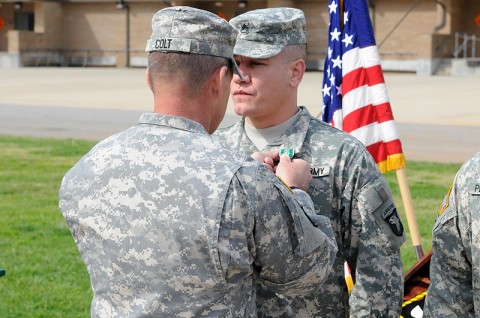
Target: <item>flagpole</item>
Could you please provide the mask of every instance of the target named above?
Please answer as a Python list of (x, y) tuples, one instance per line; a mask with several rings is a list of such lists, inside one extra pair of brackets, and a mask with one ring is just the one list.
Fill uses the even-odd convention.
[(421, 243), (421, 239), (419, 231), (418, 225), (414, 211), (410, 192), (406, 177), (405, 168), (401, 168), (396, 170), (397, 177), (403, 203), (412, 241), (416, 255), (418, 261), (424, 256), (423, 248)]
[(340, 17), (340, 24), (342, 29), (343, 29), (344, 21), (344, 0), (339, 0)]

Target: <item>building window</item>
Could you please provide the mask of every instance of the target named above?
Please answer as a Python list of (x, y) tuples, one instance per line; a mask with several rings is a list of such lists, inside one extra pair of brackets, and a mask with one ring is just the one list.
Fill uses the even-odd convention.
[(34, 29), (34, 14), (29, 12), (15, 12), (15, 30), (22, 30), (33, 31)]

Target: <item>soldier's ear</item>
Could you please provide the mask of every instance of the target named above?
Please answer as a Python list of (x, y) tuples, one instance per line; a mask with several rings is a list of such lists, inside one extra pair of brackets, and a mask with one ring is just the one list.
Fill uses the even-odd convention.
[(146, 81), (148, 86), (153, 93), (153, 87), (151, 82), (150, 71), (149, 73), (149, 68), (147, 68), (146, 71), (145, 76), (146, 74)]
[(227, 77), (228, 68), (224, 66), (217, 69), (217, 70), (213, 72), (209, 80), (209, 85), (211, 85), (211, 87), (212, 91), (217, 93), (222, 91), (222, 88), (225, 81), (224, 82), (226, 75)]
[(290, 78), (290, 85), (293, 87), (299, 86), (303, 78), (306, 68), (305, 62), (301, 59), (294, 61), (290, 64), (291, 77)]

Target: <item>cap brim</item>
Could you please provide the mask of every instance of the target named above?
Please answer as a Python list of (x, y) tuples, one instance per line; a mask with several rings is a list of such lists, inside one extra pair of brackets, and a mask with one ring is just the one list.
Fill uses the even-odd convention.
[(250, 58), (265, 59), (272, 57), (277, 55), (284, 49), (285, 45), (275, 45), (256, 42), (239, 39), (238, 38), (236, 44), (234, 48), (234, 55), (238, 55)]

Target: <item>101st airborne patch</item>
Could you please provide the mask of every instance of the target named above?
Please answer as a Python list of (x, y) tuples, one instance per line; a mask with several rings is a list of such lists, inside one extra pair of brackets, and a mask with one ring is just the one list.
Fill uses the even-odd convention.
[(399, 217), (396, 209), (393, 203), (387, 206), (386, 206), (382, 212), (382, 216), (384, 220), (385, 220), (392, 230), (397, 236), (402, 236), (403, 234), (404, 229)]

